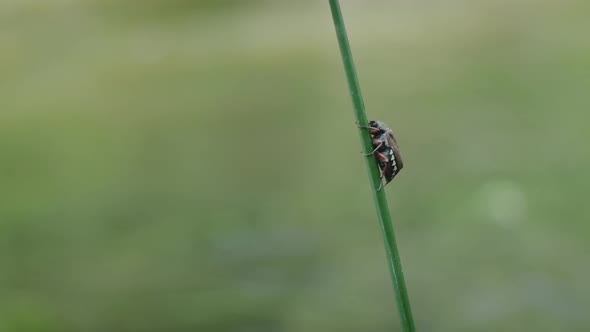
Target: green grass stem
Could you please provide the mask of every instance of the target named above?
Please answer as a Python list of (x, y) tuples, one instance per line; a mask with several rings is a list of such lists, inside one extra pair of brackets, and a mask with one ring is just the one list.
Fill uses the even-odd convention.
[[(381, 227), (385, 245), (387, 259), (399, 312), (401, 325), (403, 331), (414, 332), (415, 328), (406, 285), (402, 271), (402, 266), (396, 242), (386, 197), (385, 190), (377, 191), (381, 181), (378, 166), (373, 157), (366, 157), (366, 161), (372, 192), (376, 207), (379, 222)], [(360, 126), (367, 126), (368, 123), (360, 88), (340, 7), (338, 0), (329, 0), (331, 10), (342, 59), (353, 103), (356, 120)], [(364, 153), (372, 152), (372, 140), (366, 128), (358, 128)]]

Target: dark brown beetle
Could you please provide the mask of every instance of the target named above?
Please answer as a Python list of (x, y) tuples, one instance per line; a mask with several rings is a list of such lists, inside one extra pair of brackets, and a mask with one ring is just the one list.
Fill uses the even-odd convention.
[(394, 178), (404, 166), (403, 160), (401, 156), (399, 147), (391, 129), (381, 121), (370, 120), (368, 127), (362, 127), (369, 129), (371, 136), (374, 150), (371, 153), (363, 154), (367, 156), (374, 155), (381, 171), (381, 178), (386, 180), (385, 184), (382, 183), (378, 189), (379, 191)]

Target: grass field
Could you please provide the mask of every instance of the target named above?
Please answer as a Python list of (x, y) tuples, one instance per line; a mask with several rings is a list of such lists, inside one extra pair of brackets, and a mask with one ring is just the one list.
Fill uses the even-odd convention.
[[(397, 331), (399, 324), (377, 223), (327, 2), (291, 2), (190, 1), (6, 0), (0, 8), (0, 331), (112, 332), (147, 331)], [(341, 2), (369, 116), (385, 121), (395, 130), (407, 166), (387, 190), (418, 331), (586, 331), (590, 325), (589, 246), (590, 207), (585, 198), (590, 188), (588, 141), (590, 69), (590, 2), (570, 0), (426, 1)]]

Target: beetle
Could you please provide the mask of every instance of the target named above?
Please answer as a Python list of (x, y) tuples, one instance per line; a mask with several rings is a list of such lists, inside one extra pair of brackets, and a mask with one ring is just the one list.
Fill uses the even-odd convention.
[(364, 153), (362, 155), (369, 156), (374, 155), (381, 172), (381, 179), (385, 178), (385, 185), (382, 181), (378, 189), (379, 191), (395, 177), (404, 166), (399, 147), (391, 129), (381, 121), (371, 120), (369, 122), (369, 126), (359, 126), (359, 127), (368, 129), (371, 135), (374, 150), (368, 154)]

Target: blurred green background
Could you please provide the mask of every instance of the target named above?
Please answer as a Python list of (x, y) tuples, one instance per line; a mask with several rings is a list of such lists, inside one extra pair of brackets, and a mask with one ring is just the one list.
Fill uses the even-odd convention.
[[(98, 331), (397, 331), (399, 324), (379, 231), (327, 1), (3, 0), (0, 11), (0, 331)], [(407, 166), (387, 190), (418, 331), (587, 331), (590, 326), (589, 244), (590, 225), (589, 170), (590, 2), (583, 0), (373, 1), (369, 3), (347, 0), (342, 5), (369, 116), (386, 122), (395, 130)]]

